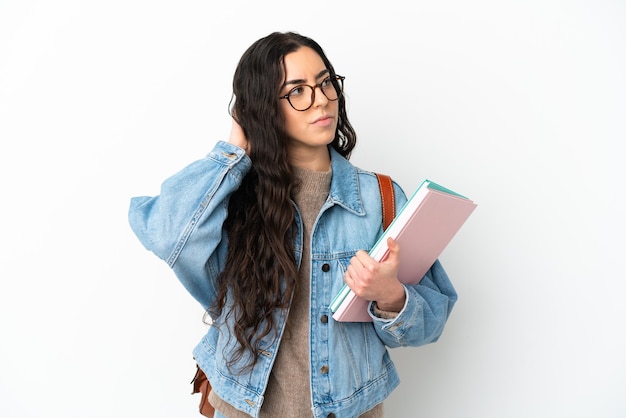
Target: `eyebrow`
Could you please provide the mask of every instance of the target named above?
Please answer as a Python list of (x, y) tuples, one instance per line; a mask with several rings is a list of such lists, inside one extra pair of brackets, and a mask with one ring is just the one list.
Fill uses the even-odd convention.
[[(302, 79), (296, 79), (294, 80), (290, 80), (285, 82), (283, 86), (292, 85), (302, 84), (306, 82), (306, 80)], [(325, 70), (320, 71), (315, 77), (316, 80), (323, 76), (323, 75), (330, 74), (330, 71), (327, 69), (323, 69)]]

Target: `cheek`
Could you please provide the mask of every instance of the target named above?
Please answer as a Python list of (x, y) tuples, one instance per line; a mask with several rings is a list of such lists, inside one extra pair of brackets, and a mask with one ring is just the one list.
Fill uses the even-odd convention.
[(298, 137), (301, 133), (303, 128), (303, 124), (298, 115), (291, 114), (289, 112), (285, 114), (285, 131), (290, 138)]

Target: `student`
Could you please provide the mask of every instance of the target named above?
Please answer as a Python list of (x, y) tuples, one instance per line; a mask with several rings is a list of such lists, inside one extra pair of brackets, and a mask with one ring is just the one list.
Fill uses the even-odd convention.
[[(418, 346), (436, 341), (441, 334), (458, 295), (438, 260), (417, 285), (403, 285), (396, 276), (400, 246), (390, 240), (391, 255), (384, 263), (375, 262), (367, 253), (382, 232), (380, 190), (374, 174), (354, 166), (347, 160), (356, 144), (356, 135), (347, 117), (343, 92), (344, 77), (337, 74), (321, 47), (312, 39), (291, 32), (271, 34), (253, 43), (240, 59), (233, 80), (232, 128), (228, 142), (218, 141), (206, 157), (188, 166), (162, 183), (160, 196), (132, 198), (128, 220), (142, 244), (168, 263), (187, 290), (203, 307), (212, 321), (207, 334), (193, 350), (194, 358), (213, 386), (208, 399), (215, 409), (215, 417), (383, 417), (383, 402), (400, 381), (386, 347)], [(370, 301), (371, 323), (336, 322), (328, 306), (345, 282), (356, 294)], [(394, 184), (397, 208), (407, 199), (400, 186)], [(390, 80), (372, 80), (377, 88), (397, 89)]]

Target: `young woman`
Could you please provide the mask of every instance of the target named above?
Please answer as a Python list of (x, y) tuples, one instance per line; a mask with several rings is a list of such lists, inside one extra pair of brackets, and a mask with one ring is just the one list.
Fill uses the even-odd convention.
[[(212, 385), (209, 400), (219, 417), (383, 417), (382, 402), (400, 382), (386, 347), (417, 346), (437, 341), (458, 296), (438, 260), (418, 285), (402, 285), (396, 275), (400, 247), (390, 240), (391, 256), (380, 264), (366, 254), (382, 232), (380, 191), (375, 174), (353, 166), (348, 160), (357, 140), (346, 114), (342, 76), (337, 74), (320, 46), (310, 38), (294, 33), (273, 33), (255, 42), (243, 55), (236, 70), (233, 83), (232, 129), (228, 142), (218, 141), (207, 157), (193, 163), (164, 182), (159, 196), (132, 198), (129, 216), (130, 224), (143, 245), (168, 263), (188, 291), (206, 310), (213, 324), (192, 354)], [(355, 323), (333, 321), (329, 305), (345, 282), (357, 295), (372, 301), (368, 308), (373, 322)], [(397, 208), (407, 201), (401, 188), (394, 183)]]

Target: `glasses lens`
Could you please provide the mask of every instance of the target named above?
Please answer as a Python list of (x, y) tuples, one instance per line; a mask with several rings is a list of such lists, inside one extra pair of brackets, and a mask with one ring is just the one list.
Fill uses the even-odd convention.
[(291, 90), (289, 94), (289, 101), (293, 107), (297, 110), (305, 110), (311, 106), (312, 102), (312, 87), (305, 85), (301, 85)]
[(339, 94), (342, 90), (342, 79), (333, 77), (327, 77), (321, 84), (321, 88), (323, 93), (329, 100), (333, 101), (338, 99)]

